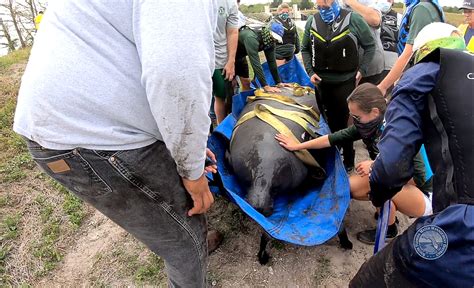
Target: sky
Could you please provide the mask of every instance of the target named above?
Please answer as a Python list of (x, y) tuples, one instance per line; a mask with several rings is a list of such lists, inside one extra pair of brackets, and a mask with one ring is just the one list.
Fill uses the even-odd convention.
[[(439, 0), (439, 3), (443, 6), (461, 6), (463, 1), (464, 0)], [(241, 4), (250, 5), (248, 4), (265, 3), (269, 3), (273, 1), (269, 0), (241, 0)], [(396, 2), (401, 2), (403, 1), (398, 1), (396, 0)]]

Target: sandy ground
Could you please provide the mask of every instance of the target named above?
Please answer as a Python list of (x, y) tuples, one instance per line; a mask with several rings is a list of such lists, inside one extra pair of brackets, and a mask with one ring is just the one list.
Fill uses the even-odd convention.
[[(374, 209), (369, 202), (352, 202), (346, 217), (346, 225), (349, 236), (354, 245), (353, 250), (345, 250), (339, 247), (337, 236), (323, 245), (312, 247), (302, 247), (274, 240), (270, 245), (271, 262), (264, 266), (259, 264), (256, 257), (261, 233), (259, 227), (235, 206), (222, 198), (218, 198), (209, 215), (209, 225), (222, 232), (225, 237), (224, 243), (209, 257), (209, 285), (217, 287), (345, 287), (358, 270), (362, 263), (372, 255), (373, 247), (356, 241), (356, 233), (364, 229), (374, 227), (375, 223), (373, 217)], [(118, 244), (137, 253), (145, 254), (150, 253), (138, 244), (124, 231), (99, 213), (95, 213), (84, 225), (78, 239), (73, 246), (69, 247), (63, 261), (52, 275), (37, 284), (41, 286), (95, 286), (102, 283), (108, 286), (134, 286), (130, 280), (121, 278), (114, 267), (96, 264), (101, 255), (109, 255)], [(357, 143), (357, 159), (367, 159), (361, 143)], [(398, 215), (403, 230), (411, 221), (404, 216)], [(165, 279), (163, 278), (156, 286), (165, 286)], [(109, 261), (112, 266), (116, 262), (112, 257)], [(96, 269), (106, 269), (99, 273)], [(111, 277), (105, 277), (108, 273)], [(94, 281), (100, 279), (100, 283)]]

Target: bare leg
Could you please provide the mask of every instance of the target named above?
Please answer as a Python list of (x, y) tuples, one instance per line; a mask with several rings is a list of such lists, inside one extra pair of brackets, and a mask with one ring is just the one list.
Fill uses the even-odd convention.
[(219, 124), (224, 120), (227, 115), (226, 116), (226, 111), (225, 100), (218, 97), (215, 97), (214, 110), (216, 115), (217, 121), (218, 125)]

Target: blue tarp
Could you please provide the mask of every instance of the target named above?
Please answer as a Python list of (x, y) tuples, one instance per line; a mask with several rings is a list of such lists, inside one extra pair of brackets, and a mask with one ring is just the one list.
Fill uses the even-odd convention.
[[(269, 217), (265, 217), (248, 204), (245, 200), (246, 193), (239, 184), (236, 177), (230, 172), (225, 159), (225, 152), (228, 146), (232, 131), (240, 113), (245, 105), (247, 96), (253, 95), (253, 90), (235, 95), (233, 99), (233, 111), (216, 129), (209, 139), (209, 147), (215, 154), (217, 158), (219, 175), (222, 180), (225, 191), (218, 191), (218, 187), (212, 187), (213, 192), (222, 192), (227, 194), (231, 201), (235, 202), (243, 211), (253, 219), (274, 238), (295, 244), (309, 246), (321, 244), (336, 235), (342, 222), (350, 201), (349, 183), (346, 172), (337, 149), (333, 148), (323, 150), (327, 158), (325, 168), (328, 177), (323, 183), (311, 188), (307, 191), (296, 191), (287, 195), (277, 196), (274, 200), (274, 213)], [(309, 78), (299, 62), (295, 59), (290, 62), (278, 68), (284, 82), (297, 82), (303, 85), (308, 85)], [(330, 131), (323, 118), (320, 123), (320, 134), (326, 134)], [(268, 66), (264, 67), (265, 73), (268, 74)]]

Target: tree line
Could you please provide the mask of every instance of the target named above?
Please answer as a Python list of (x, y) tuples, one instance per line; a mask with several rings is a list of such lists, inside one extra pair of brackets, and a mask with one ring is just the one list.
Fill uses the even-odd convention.
[(24, 48), (32, 44), (33, 42), (35, 27), (34, 29), (35, 18), (39, 12), (45, 10), (45, 1), (37, 0), (2, 0), (0, 3), (0, 47), (7, 48), (9, 52), (13, 51), (18, 48)]
[[(246, 5), (242, 4), (240, 7), (241, 12), (245, 14), (252, 13), (259, 13), (264, 12), (264, 6), (269, 4), (262, 4)], [(315, 9), (314, 0), (293, 0), (288, 4), (291, 6), (296, 3), (300, 9), (304, 10), (311, 9)], [(456, 7), (447, 7), (443, 7), (444, 12), (451, 13), (463, 13)], [(270, 8), (277, 8), (284, 0), (273, 0), (270, 4)], [(403, 8), (403, 3), (396, 2), (394, 4), (394, 8)]]

